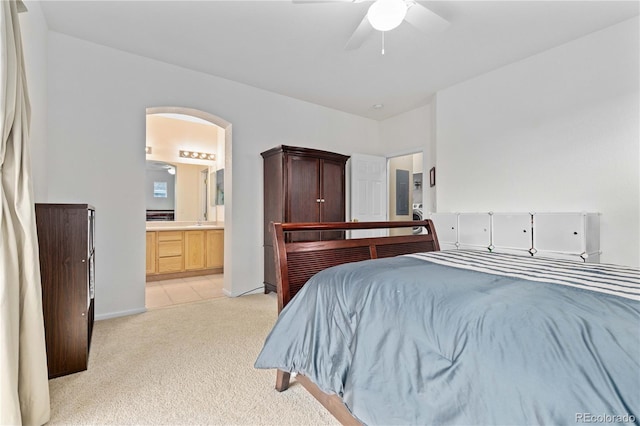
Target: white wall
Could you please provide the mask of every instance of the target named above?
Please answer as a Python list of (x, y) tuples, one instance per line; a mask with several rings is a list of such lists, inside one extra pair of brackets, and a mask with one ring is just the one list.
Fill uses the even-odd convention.
[(639, 19), (635, 18), (624, 22), (447, 89), (437, 94), (437, 211), (589, 211), (601, 213), (601, 262), (640, 265), (640, 222), (639, 63)]
[(311, 147), (348, 154), (345, 149), (364, 152), (379, 148), (377, 122), (278, 95), (233, 82), (90, 43), (50, 31), (48, 64), (49, 88), (48, 201), (53, 202), (89, 202), (97, 208), (96, 264), (96, 313), (99, 318), (136, 312), (144, 308), (145, 260), (144, 170), (145, 108), (160, 106), (179, 106), (201, 110), (225, 119), (233, 125), (232, 180), (233, 190), (232, 205), (233, 227), (224, 240), (230, 239), (231, 270), (224, 272), (232, 277), (227, 293), (235, 295), (263, 287), (262, 223), (262, 160), (259, 153), (279, 144)]
[(47, 198), (47, 69), (47, 43), (48, 29), (39, 2), (25, 1), (28, 12), (19, 14), (23, 45), (28, 89), (31, 107), (30, 144), (33, 187), (36, 202), (46, 202)]
[(423, 185), (423, 205), (425, 211), (432, 211), (436, 208), (430, 208), (435, 202), (435, 191), (428, 186), (428, 170), (435, 165), (434, 144), (434, 108), (432, 102), (415, 109), (380, 122), (380, 141), (386, 148), (383, 154), (389, 157), (403, 155), (422, 151), (422, 165), (419, 169), (423, 174), (423, 182), (427, 182), (426, 186)]

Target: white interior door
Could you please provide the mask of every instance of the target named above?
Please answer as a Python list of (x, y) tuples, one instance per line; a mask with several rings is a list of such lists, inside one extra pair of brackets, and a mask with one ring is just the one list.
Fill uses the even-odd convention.
[[(387, 221), (387, 158), (363, 154), (352, 154), (350, 159), (351, 179), (351, 219), (358, 222)], [(351, 233), (351, 238), (360, 238), (376, 236), (383, 236), (387, 234), (387, 230), (358, 230)]]

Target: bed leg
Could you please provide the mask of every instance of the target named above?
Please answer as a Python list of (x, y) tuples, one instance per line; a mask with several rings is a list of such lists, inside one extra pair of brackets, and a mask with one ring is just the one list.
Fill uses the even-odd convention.
[(276, 386), (275, 387), (277, 391), (281, 392), (287, 390), (289, 386), (290, 377), (290, 373), (281, 370), (277, 370)]

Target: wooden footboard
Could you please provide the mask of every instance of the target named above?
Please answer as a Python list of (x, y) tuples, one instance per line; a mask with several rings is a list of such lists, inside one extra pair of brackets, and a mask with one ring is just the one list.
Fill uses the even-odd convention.
[(362, 426), (362, 423), (352, 415), (339, 396), (334, 394), (330, 395), (324, 392), (314, 383), (304, 375), (299, 374), (294, 378), (332, 414), (342, 425), (349, 426)]
[[(278, 314), (314, 274), (333, 266), (353, 262), (420, 252), (439, 251), (439, 244), (432, 220), (423, 221), (377, 222), (300, 223), (272, 223), (272, 233), (275, 252), (278, 305)], [(348, 231), (374, 229), (409, 228), (423, 227), (427, 233), (409, 235), (338, 239), (328, 240), (295, 242), (293, 235), (297, 232), (305, 232), (309, 235), (309, 231), (332, 232), (328, 235), (336, 235), (336, 231)], [(289, 387), (290, 373), (278, 370), (277, 374), (276, 387), (277, 391), (284, 391)], [(323, 404), (323, 400), (314, 395)]]

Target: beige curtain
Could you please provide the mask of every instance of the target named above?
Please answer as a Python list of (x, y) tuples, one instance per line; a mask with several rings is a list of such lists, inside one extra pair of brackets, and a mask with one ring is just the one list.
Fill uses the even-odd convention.
[(28, 145), (30, 113), (16, 0), (0, 2), (0, 236), (0, 424), (42, 425), (49, 420), (50, 412), (48, 382), (36, 227)]

